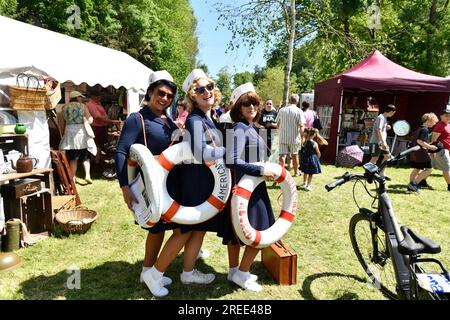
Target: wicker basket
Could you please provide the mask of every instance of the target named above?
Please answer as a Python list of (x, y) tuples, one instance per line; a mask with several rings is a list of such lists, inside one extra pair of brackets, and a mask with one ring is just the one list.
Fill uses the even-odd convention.
[(89, 230), (92, 224), (94, 223), (98, 216), (97, 212), (82, 206), (79, 206), (72, 209), (64, 210), (59, 211), (55, 216), (56, 221), (61, 225), (65, 232), (70, 233), (82, 234)]
[(47, 101), (47, 90), (38, 88), (31, 88), (9, 85), (10, 103), (11, 108), (18, 110), (45, 110), (45, 106)]

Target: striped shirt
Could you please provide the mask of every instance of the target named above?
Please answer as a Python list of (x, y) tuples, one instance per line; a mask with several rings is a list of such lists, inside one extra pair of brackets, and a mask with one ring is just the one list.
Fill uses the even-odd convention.
[(306, 121), (302, 110), (295, 105), (292, 104), (287, 106), (280, 109), (277, 116), (276, 121), (279, 125), (279, 142), (285, 144), (292, 144), (296, 143), (300, 133), (299, 128), (300, 125), (305, 125)]

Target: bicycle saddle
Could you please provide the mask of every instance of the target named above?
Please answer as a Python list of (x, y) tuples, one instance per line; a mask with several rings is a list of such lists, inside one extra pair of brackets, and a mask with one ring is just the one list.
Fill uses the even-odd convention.
[(412, 230), (406, 226), (402, 226), (401, 230), (405, 238), (399, 244), (398, 248), (400, 253), (406, 255), (416, 255), (424, 253), (435, 254), (439, 253), (441, 250), (440, 245), (431, 240), (430, 240), (419, 235)]

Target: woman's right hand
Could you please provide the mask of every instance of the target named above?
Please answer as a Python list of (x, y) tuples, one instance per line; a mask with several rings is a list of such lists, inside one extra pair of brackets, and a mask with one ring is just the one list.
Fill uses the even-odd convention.
[(276, 175), (274, 172), (269, 169), (265, 167), (264, 166), (263, 174), (262, 176), (265, 181), (273, 181)]
[(135, 197), (128, 186), (124, 186), (120, 189), (122, 189), (122, 193), (123, 195), (124, 201), (127, 205), (130, 210), (133, 211), (132, 205), (134, 204), (132, 203), (138, 203), (137, 199)]

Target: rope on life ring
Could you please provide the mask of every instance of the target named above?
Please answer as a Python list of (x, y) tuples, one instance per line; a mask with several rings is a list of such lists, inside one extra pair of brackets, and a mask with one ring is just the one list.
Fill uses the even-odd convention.
[(271, 227), (263, 231), (255, 230), (251, 225), (248, 218), (248, 206), (251, 195), (257, 186), (264, 181), (262, 177), (257, 177), (248, 175), (244, 175), (235, 188), (231, 201), (232, 219), (233, 228), (239, 239), (245, 244), (257, 248), (264, 248), (274, 243), (282, 238), (287, 232), (291, 226), (296, 215), (297, 199), (297, 195), (296, 184), (290, 173), (278, 164), (272, 163), (266, 163), (263, 165), (275, 173), (275, 182), (280, 185), (283, 196), (282, 208), (279, 217)]

